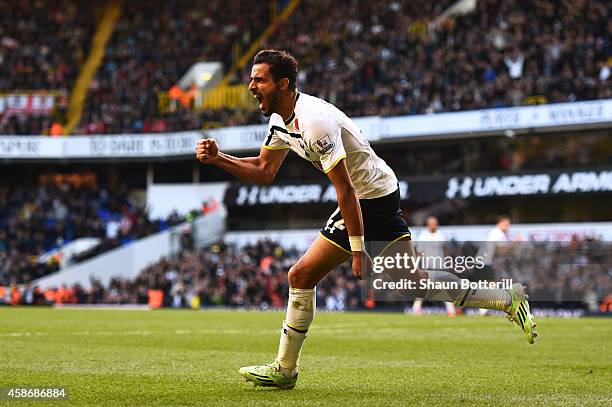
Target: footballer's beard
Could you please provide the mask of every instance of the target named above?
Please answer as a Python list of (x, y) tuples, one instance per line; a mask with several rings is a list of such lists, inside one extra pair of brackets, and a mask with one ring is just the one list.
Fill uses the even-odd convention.
[(279, 105), (280, 95), (276, 89), (275, 91), (271, 92), (267, 99), (268, 99), (267, 104), (265, 99), (261, 105), (261, 110), (264, 116), (267, 117), (271, 116), (272, 114), (276, 112)]

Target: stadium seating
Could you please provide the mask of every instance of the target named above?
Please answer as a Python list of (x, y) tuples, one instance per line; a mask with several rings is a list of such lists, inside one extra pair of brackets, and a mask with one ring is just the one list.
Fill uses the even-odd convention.
[[(268, 309), (285, 307), (288, 289), (286, 273), (300, 256), (299, 250), (283, 247), (277, 242), (262, 240), (241, 249), (231, 246), (215, 245), (208, 249), (194, 249), (189, 238), (184, 238), (183, 243), (184, 250), (147, 268), (133, 281), (116, 278), (106, 288), (95, 280), (90, 289), (86, 290), (79, 286), (50, 288), (45, 295), (47, 303), (77, 303), (146, 304), (151, 300), (152, 291), (160, 294), (160, 306), (179, 308), (194, 308), (219, 306)], [(584, 308), (590, 295), (598, 301), (610, 293), (612, 287), (601, 267), (609, 261), (610, 252), (600, 240), (575, 238), (570, 242), (553, 244), (532, 242), (513, 251), (504, 259), (500, 270), (506, 270), (509, 276), (518, 280), (529, 281), (530, 294), (540, 308), (560, 306), (553, 298), (564, 298), (564, 308)], [(375, 302), (363, 300), (359, 284), (351, 275), (350, 265), (345, 263), (333, 271), (317, 285), (318, 308), (329, 310), (350, 310), (375, 307)], [(447, 248), (450, 256), (472, 256), (479, 250), (473, 243), (452, 241)]]
[[(609, 25), (612, 5), (602, 0), (582, 1), (478, 0), (476, 10), (464, 15), (440, 18), (443, 11), (454, 2), (411, 1), (347, 2), (304, 0), (293, 14), (262, 47), (282, 48), (294, 53), (302, 65), (298, 85), (304, 91), (327, 99), (351, 115), (403, 115), (518, 105), (612, 98), (612, 87), (608, 86), (612, 62)], [(176, 112), (164, 114), (158, 112), (158, 93), (170, 89), (194, 62), (201, 60), (220, 60), (229, 70), (236, 45), (245, 48), (269, 25), (272, 2), (240, 4), (216, 0), (205, 2), (166, 2), (154, 6), (147, 2), (127, 2), (106, 51), (104, 62), (90, 86), (83, 117), (77, 131), (84, 134), (160, 132), (194, 129), (210, 123), (227, 126), (263, 122), (259, 112), (242, 109), (225, 109), (195, 113), (183, 107)], [(66, 93), (75, 77), (95, 26), (94, 13), (80, 13), (81, 9), (99, 9), (98, 2), (92, 6), (58, 1), (25, 5), (2, 3), (3, 15), (18, 20), (20, 24), (4, 24), (0, 84), (0, 89), (58, 89)], [(49, 127), (50, 121), (46, 118), (13, 116), (0, 124), (2, 134), (38, 134)], [(233, 83), (247, 83), (249, 66), (232, 79)], [(48, 30), (34, 34), (28, 28), (34, 23)]]
[[(296, 55), (302, 66), (298, 85), (302, 90), (335, 103), (350, 115), (401, 115), (519, 105), (540, 101), (549, 103), (606, 98), (612, 97), (612, 88), (605, 85), (609, 79), (611, 50), (609, 24), (612, 6), (606, 1), (555, 1), (479, 0), (475, 12), (442, 21), (436, 29), (429, 24), (450, 2), (413, 1), (409, 2), (388, 1), (365, 4), (354, 2), (342, 3), (307, 0), (264, 46), (285, 49)], [(249, 74), (246, 70), (238, 81), (244, 83)], [(330, 10), (323, 17), (319, 9)]]
[[(330, 100), (351, 115), (400, 115), (612, 97), (609, 81), (611, 63), (610, 26), (610, 4), (602, 0), (576, 1), (478, 0), (476, 11), (440, 20), (443, 11), (454, 2), (409, 1), (347, 2), (303, 0), (296, 11), (262, 47), (284, 48), (296, 55), (302, 68), (298, 81), (299, 89)], [(148, 1), (124, 2), (123, 12), (105, 52), (104, 61), (90, 87), (83, 117), (77, 132), (85, 134), (162, 132), (194, 129), (211, 122), (226, 126), (263, 122), (258, 111), (225, 109), (195, 113), (185, 108), (163, 115), (158, 112), (158, 93), (169, 89), (196, 60), (221, 60), (228, 69), (233, 63), (235, 45), (245, 48), (269, 25), (273, 2), (244, 3), (216, 1), (166, 2), (153, 6)], [(76, 259), (81, 260), (129, 240), (157, 231), (162, 226), (147, 221), (145, 213), (130, 202), (125, 191), (110, 192), (100, 189), (26, 185), (0, 188), (0, 283), (25, 282), (57, 269), (57, 263), (37, 264), (38, 255), (58, 245), (86, 235), (104, 238), (102, 244)], [(54, 0), (45, 2), (1, 3), (0, 90), (56, 90), (67, 96), (90, 43), (103, 2), (83, 3)], [(143, 301), (147, 289), (162, 289), (168, 305), (186, 306), (195, 294), (204, 304), (281, 306), (286, 297), (285, 271), (298, 254), (269, 242), (248, 249), (245, 256), (191, 250), (146, 269), (136, 282), (114, 281), (110, 301)], [(444, 173), (504, 171), (610, 165), (610, 151), (603, 145), (606, 132), (593, 135), (552, 139), (536, 135), (520, 139), (476, 140), (380, 149), (380, 155), (402, 176)], [(350, 280), (346, 266), (320, 285), (321, 304), (328, 308), (357, 307), (356, 287)], [(39, 134), (51, 126), (49, 117), (15, 116), (0, 118), (1, 134)], [(302, 163), (293, 167), (290, 159), (279, 180), (307, 179), (316, 174)], [(120, 237), (107, 234), (116, 224), (113, 214), (135, 225)], [(230, 269), (213, 273), (200, 264), (216, 264), (218, 256), (229, 262)], [(247, 83), (249, 67), (232, 78), (233, 83)], [(263, 277), (250, 281), (245, 272), (264, 269)], [(265, 268), (260, 265), (262, 257), (272, 260)]]
[[(227, 71), (232, 65), (235, 45), (246, 48), (270, 22), (271, 2), (245, 2), (221, 0), (208, 1), (184, 1), (153, 3), (144, 1), (128, 2), (107, 47), (104, 62), (91, 85), (83, 118), (78, 133), (143, 133), (187, 130), (201, 127), (201, 119), (184, 108), (175, 113), (164, 115), (158, 113), (158, 92), (169, 90), (196, 61), (221, 61)], [(243, 116), (233, 120), (222, 112), (214, 120), (226, 123), (251, 121)], [(205, 116), (204, 120), (213, 119)]]
[[(97, 0), (89, 2), (81, 1), (52, 0), (48, 1), (4, 1), (0, 2), (0, 92), (10, 94), (15, 91), (57, 91), (64, 99), (68, 96), (81, 64), (88, 54), (91, 38), (95, 30), (96, 18), (103, 2)], [(41, 134), (49, 129), (53, 118), (46, 116), (0, 115), (0, 134)]]
[(57, 270), (59, 266), (59, 259), (53, 257), (45, 262), (40, 263), (39, 256), (52, 249), (81, 237), (96, 237), (102, 239), (100, 244), (74, 258), (73, 261), (80, 261), (135, 239), (148, 235), (168, 226), (179, 223), (182, 219), (177, 216), (172, 216), (166, 220), (153, 222), (149, 221), (145, 211), (130, 199), (126, 189), (120, 188), (113, 193), (111, 188), (80, 185), (46, 183), (36, 186), (0, 187), (0, 284), (19, 283), (27, 282)]

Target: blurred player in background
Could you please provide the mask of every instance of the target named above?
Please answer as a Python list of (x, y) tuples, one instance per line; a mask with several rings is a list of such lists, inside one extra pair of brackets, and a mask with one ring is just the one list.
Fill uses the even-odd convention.
[[(445, 234), (438, 229), (439, 223), (438, 218), (434, 216), (429, 216), (426, 221), (427, 228), (422, 231), (417, 238), (416, 249), (418, 253), (425, 257), (437, 258), (442, 259), (447, 253), (445, 245), (446, 239)], [(422, 315), (422, 306), (423, 300), (420, 298), (416, 298), (413, 304), (412, 311), (414, 315)], [(451, 302), (445, 302), (445, 304), (448, 316), (455, 316), (456, 312), (455, 305)], [(422, 242), (424, 244), (418, 244)]]
[(505, 256), (513, 246), (509, 234), (509, 230), (511, 222), (507, 215), (499, 215), (495, 227), (489, 231), (485, 240), (482, 244), (477, 254), (483, 258), (484, 267), (474, 276), (475, 280), (495, 281), (495, 271), (493, 267), (494, 261), (501, 256)]
[[(492, 281), (496, 281), (495, 271), (493, 267), (494, 260), (500, 256), (505, 256), (511, 248), (511, 242), (509, 234), (509, 230), (511, 223), (509, 216), (504, 214), (497, 217), (496, 225), (488, 232), (486, 239), (481, 246), (477, 254), (483, 258), (484, 267), (473, 276), (473, 280)], [(480, 312), (481, 315), (487, 315), (489, 310), (481, 307)]]
[[(260, 110), (269, 117), (268, 134), (257, 157), (240, 158), (221, 152), (214, 138), (199, 140), (195, 149), (197, 159), (202, 163), (214, 165), (245, 181), (261, 184), (271, 184), (290, 149), (326, 174), (336, 189), (338, 206), (305, 254), (288, 272), (290, 288), (286, 317), (283, 322), (277, 359), (268, 365), (243, 367), (239, 372), (245, 379), (261, 386), (289, 389), (294, 387), (297, 381), (299, 360), (303, 344), (314, 317), (316, 306), (315, 286), (325, 275), (352, 256), (352, 272), (359, 279), (363, 270), (369, 270), (369, 258), (364, 250), (365, 237), (369, 241), (406, 243), (406, 251), (414, 257), (409, 230), (400, 210), (398, 180), (393, 171), (372, 149), (369, 143), (355, 123), (336, 107), (320, 99), (300, 92), (296, 89), (297, 61), (287, 52), (275, 50), (262, 50), (254, 58), (249, 89), (259, 103)], [(519, 284), (509, 290), (421, 290), (417, 295), (425, 299), (451, 301), (466, 307), (484, 307), (505, 311), (514, 322), (521, 327), (529, 342), (533, 343), (535, 328), (523, 287)], [(455, 275), (441, 271), (425, 272), (417, 270), (414, 276), (436, 282), (460, 282)]]

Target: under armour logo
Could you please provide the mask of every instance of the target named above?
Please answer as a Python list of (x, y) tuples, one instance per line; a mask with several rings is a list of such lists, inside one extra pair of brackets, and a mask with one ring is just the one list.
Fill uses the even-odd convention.
[(259, 187), (256, 186), (251, 188), (243, 186), (238, 190), (238, 196), (236, 199), (236, 204), (241, 206), (247, 203), (250, 205), (254, 205), (257, 203), (257, 199), (259, 191)]
[(473, 179), (470, 177), (465, 177), (460, 181), (459, 177), (454, 177), (449, 180), (446, 193), (446, 197), (449, 199), (454, 199), (457, 195), (458, 192), (460, 195), (463, 199), (470, 197), (472, 193)]

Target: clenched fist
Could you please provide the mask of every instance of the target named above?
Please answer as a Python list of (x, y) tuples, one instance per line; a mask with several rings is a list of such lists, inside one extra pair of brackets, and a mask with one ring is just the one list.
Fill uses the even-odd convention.
[(202, 139), (197, 142), (195, 150), (196, 154), (196, 158), (203, 163), (211, 163), (218, 157), (219, 149), (217, 143), (215, 139)]

